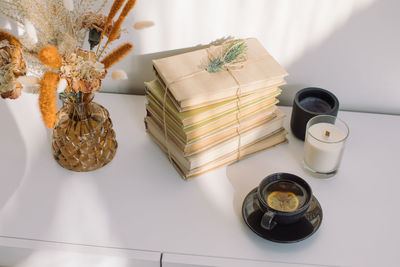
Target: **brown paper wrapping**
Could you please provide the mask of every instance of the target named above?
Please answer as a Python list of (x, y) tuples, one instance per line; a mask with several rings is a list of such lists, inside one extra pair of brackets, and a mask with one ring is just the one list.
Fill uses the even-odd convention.
[(191, 52), (165, 58), (153, 60), (153, 64), (156, 74), (165, 88), (168, 88), (169, 93), (172, 97), (179, 111), (189, 110), (225, 100), (236, 98), (241, 95), (249, 94), (260, 89), (284, 83), (283, 78), (288, 74), (255, 38), (246, 39), (248, 48), (247, 51), (247, 60), (242, 67), (214, 73), (207, 72), (205, 68), (209, 61), (209, 52), (206, 48)]

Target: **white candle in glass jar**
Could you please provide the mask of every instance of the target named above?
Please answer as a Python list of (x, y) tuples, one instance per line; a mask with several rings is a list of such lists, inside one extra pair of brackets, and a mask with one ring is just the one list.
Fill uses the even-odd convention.
[(337, 170), (340, 163), (346, 137), (346, 133), (336, 125), (329, 123), (322, 122), (310, 126), (307, 130), (305, 144), (305, 162), (313, 171), (323, 173), (329, 173)]

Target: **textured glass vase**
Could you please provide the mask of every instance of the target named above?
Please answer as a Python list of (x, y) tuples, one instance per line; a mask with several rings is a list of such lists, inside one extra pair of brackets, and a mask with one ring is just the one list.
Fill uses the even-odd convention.
[(112, 160), (116, 152), (118, 146), (109, 113), (104, 107), (92, 101), (94, 95), (88, 94), (83, 94), (80, 103), (72, 102), (64, 98), (64, 105), (57, 113), (57, 119), (53, 131), (52, 140), (52, 144), (55, 160), (63, 167), (73, 171), (82, 172), (91, 171), (102, 167)]

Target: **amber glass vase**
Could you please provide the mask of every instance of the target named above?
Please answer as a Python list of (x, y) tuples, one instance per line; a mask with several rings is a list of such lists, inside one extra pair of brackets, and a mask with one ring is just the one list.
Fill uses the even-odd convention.
[(57, 119), (53, 130), (52, 141), (52, 145), (55, 159), (61, 166), (72, 171), (83, 172), (95, 170), (104, 166), (112, 160), (116, 152), (118, 146), (114, 130), (112, 128), (113, 124), (109, 116), (109, 112), (102, 106), (92, 101), (93, 99), (93, 94), (82, 94), (79, 103), (74, 102), (67, 98), (63, 99), (64, 105), (57, 113)]

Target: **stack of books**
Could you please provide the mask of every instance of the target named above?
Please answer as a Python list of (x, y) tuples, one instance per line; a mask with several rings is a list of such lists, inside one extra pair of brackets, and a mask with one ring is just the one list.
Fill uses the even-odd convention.
[[(170, 160), (184, 179), (188, 179), (249, 156), (255, 153), (277, 145), (286, 141), (286, 132), (283, 126), (284, 113), (276, 107), (281, 90), (279, 86), (285, 84), (284, 78), (288, 73), (276, 62), (256, 39), (246, 39), (247, 51), (247, 59), (243, 64), (232, 69), (228, 68), (220, 72), (212, 73), (205, 70), (204, 63), (210, 60), (210, 51), (206, 48), (187, 53), (161, 59), (153, 60), (153, 65), (157, 79), (146, 83), (147, 114), (145, 121), (147, 131), (152, 138), (168, 156)], [(220, 48), (222, 53), (225, 46), (213, 47), (215, 52)]]

